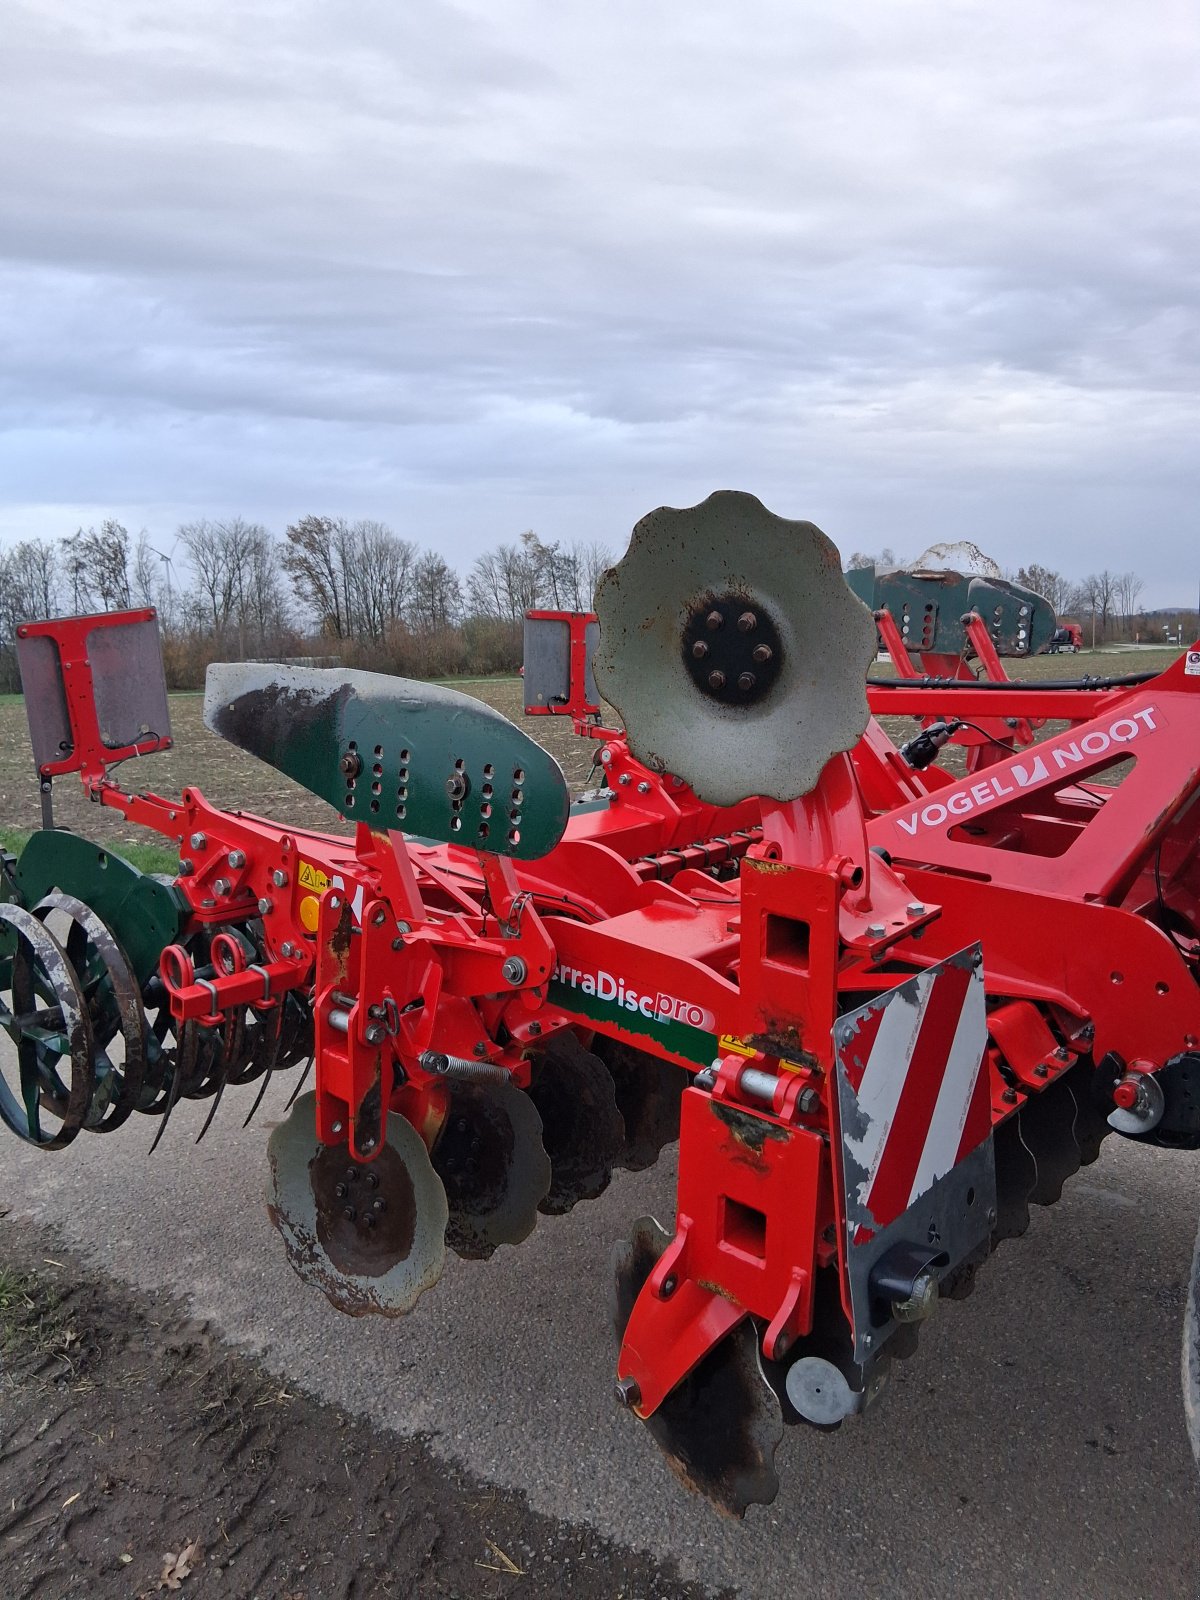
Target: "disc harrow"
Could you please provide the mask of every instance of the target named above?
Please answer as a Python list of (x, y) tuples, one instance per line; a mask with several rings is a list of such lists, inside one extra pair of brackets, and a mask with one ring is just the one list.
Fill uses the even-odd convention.
[[(248, 1125), (282, 1074), (289, 1099), (267, 1142), (267, 1207), (294, 1271), (350, 1316), (408, 1314), (456, 1255), (469, 1266), (546, 1228), (551, 1246), (570, 1251), (570, 1212), (678, 1147), (674, 1225), (642, 1217), (612, 1259), (617, 1400), (640, 1420), (682, 1482), (734, 1517), (774, 1497), (792, 1426), (827, 1432), (870, 1410), (942, 1301), (966, 1298), (991, 1251), (1028, 1231), (1032, 1206), (1051, 1206), (1110, 1134), (1183, 1152), (1200, 1148), (1200, 844), (1200, 646), (1160, 673), (1031, 685), (1010, 680), (1002, 658), (1030, 655), (1055, 637), (1047, 603), (1001, 578), (930, 572), (850, 575), (820, 529), (774, 516), (752, 496), (725, 492), (644, 518), (589, 613), (529, 613), (524, 684), (530, 716), (566, 716), (593, 751), (594, 787), (572, 797), (556, 763), (530, 736), (465, 694), (376, 674), (241, 663), (210, 668), (203, 714), (210, 729), (333, 804), (351, 832), (310, 831), (214, 806), (194, 787), (177, 798), (125, 790), (112, 774), (122, 760), (170, 745), (165, 684), (150, 671), (157, 626), (149, 611), (21, 624), (17, 637), (46, 826), (0, 874), (0, 1120), (21, 1139), (51, 1151), (149, 1116), (157, 1148), (186, 1100), (197, 1139), (219, 1136), (230, 1100)], [(75, 771), (91, 800), (174, 844), (180, 872), (163, 880), (52, 824), (52, 780)], [(1184, 1338), (1184, 1408), (1199, 1453), (1200, 1291), (1193, 1281)], [(894, 677), (867, 677), (880, 647), (892, 657)], [(915, 719), (906, 743), (892, 740), (890, 717)]]

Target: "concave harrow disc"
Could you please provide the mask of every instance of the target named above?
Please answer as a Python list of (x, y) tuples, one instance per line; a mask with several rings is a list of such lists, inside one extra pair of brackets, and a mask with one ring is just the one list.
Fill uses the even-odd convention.
[[(764, 1372), (756, 1326), (748, 1316), (731, 1331), (665, 1399), (645, 1423), (680, 1480), (729, 1515), (743, 1518), (750, 1503), (770, 1504), (778, 1494), (779, 1482), (773, 1459), (784, 1430), (782, 1407)], [(613, 1322), (619, 1345), (640, 1291), (671, 1239), (654, 1217), (643, 1217), (634, 1224), (633, 1235), (614, 1251)]]
[(551, 1185), (539, 1208), (547, 1214), (560, 1215), (569, 1211), (578, 1200), (595, 1198), (607, 1188), (625, 1140), (625, 1128), (617, 1105), (613, 1079), (601, 1060), (583, 1047), (574, 1033), (566, 1029), (551, 1040), (535, 1064), (529, 1094), (542, 1122), (542, 1142), (551, 1162)]
[(624, 1124), (625, 1140), (617, 1159), (617, 1165), (631, 1171), (641, 1171), (654, 1165), (664, 1147), (679, 1138), (681, 1096), (688, 1083), (687, 1074), (682, 1070), (624, 1042), (597, 1034), (594, 1044), (595, 1051), (614, 1079), (616, 1103)]
[(510, 1085), (451, 1084), (446, 1116), (430, 1153), (433, 1168), (444, 1184), (449, 1209), (446, 1242), (458, 1255), (470, 1259), (488, 1259), (500, 1244), (517, 1244), (533, 1232), (539, 1207), (551, 1186), (551, 1163), (542, 1143), (542, 1121), (528, 1095)]
[(311, 1091), (298, 1098), (288, 1118), (272, 1132), (269, 1142), (268, 1212), (285, 1240), (290, 1264), (301, 1278), (321, 1289), (336, 1308), (350, 1315), (401, 1315), (410, 1311), (422, 1293), (435, 1283), (443, 1271), (448, 1210), (445, 1190), (415, 1129), (400, 1115), (388, 1115), (386, 1141), (377, 1159), (363, 1165), (352, 1160), (345, 1145), (325, 1146), (316, 1137), (316, 1095)]

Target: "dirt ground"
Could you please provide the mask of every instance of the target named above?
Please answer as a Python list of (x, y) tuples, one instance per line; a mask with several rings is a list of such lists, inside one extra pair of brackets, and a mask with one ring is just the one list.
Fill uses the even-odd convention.
[[(520, 1498), (472, 1481), (415, 1441), (392, 1436), (280, 1385), (249, 1360), (234, 1354), (167, 1295), (132, 1296), (84, 1269), (49, 1232), (0, 1221), (0, 1592), (6, 1600), (139, 1600), (178, 1592), (183, 1600), (336, 1600), (546, 1600), (568, 1594), (580, 1600), (700, 1600), (703, 1592), (645, 1557), (580, 1528), (534, 1514)], [(180, 1570), (177, 1558), (192, 1545), (198, 1548)]]

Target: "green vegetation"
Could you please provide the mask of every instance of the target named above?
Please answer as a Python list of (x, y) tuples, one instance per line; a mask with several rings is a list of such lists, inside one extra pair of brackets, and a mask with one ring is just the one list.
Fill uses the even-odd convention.
[[(179, 871), (179, 858), (174, 850), (160, 845), (148, 844), (122, 844), (113, 849), (108, 843), (101, 846), (120, 856), (143, 873), (164, 873), (174, 877)], [(0, 828), (0, 848), (18, 855), (30, 837), (30, 831), (10, 828)]]

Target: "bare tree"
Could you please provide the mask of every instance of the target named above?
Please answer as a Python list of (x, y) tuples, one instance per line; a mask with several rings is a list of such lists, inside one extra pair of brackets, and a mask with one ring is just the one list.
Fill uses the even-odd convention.
[(1114, 585), (1116, 606), (1125, 628), (1127, 635), (1133, 632), (1133, 621), (1139, 610), (1141, 598), (1144, 588), (1144, 582), (1135, 571), (1127, 571), (1118, 576)]
[(1042, 596), (1050, 605), (1057, 616), (1067, 613), (1071, 608), (1071, 602), (1074, 585), (1060, 573), (1036, 563), (1017, 569), (1016, 582)]
[(123, 609), (131, 605), (129, 566), (129, 534), (121, 524), (111, 519), (103, 522), (99, 528), (78, 529), (75, 534), (62, 541), (64, 566), (70, 590), (72, 610), (77, 613)]
[(414, 564), (408, 615), (414, 629), (425, 634), (437, 633), (457, 623), (462, 615), (462, 594), (458, 577), (441, 555), (428, 550)]
[(376, 642), (382, 641), (390, 628), (402, 619), (409, 602), (418, 552), (414, 544), (397, 536), (383, 522), (359, 521), (348, 530), (347, 547), (351, 562), (346, 585), (350, 598), (350, 613), (355, 633)]

